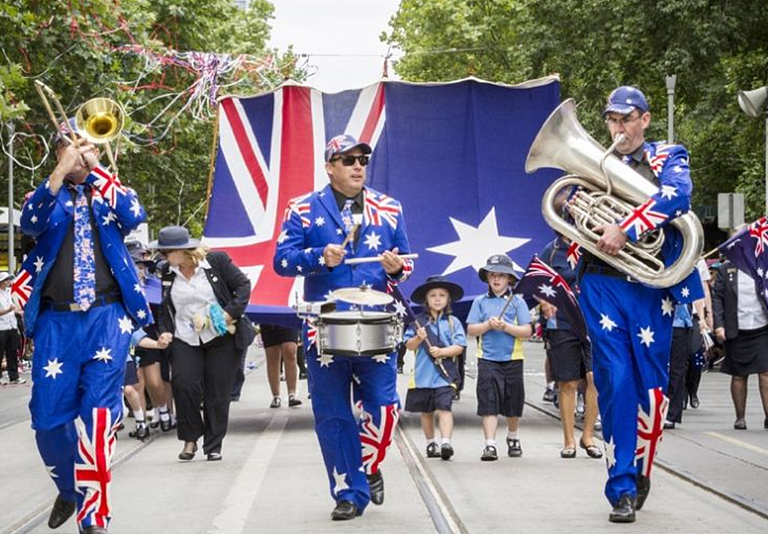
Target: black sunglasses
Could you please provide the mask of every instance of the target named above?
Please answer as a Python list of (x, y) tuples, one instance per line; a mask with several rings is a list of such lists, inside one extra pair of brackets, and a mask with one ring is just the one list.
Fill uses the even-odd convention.
[(341, 161), (342, 165), (349, 167), (354, 165), (356, 161), (362, 166), (367, 166), (370, 159), (368, 155), (360, 155), (356, 156), (352, 155), (345, 155), (337, 157), (331, 159), (330, 162)]

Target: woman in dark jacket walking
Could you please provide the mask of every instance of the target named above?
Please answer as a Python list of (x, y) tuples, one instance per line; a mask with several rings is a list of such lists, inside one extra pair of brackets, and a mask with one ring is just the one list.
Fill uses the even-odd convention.
[[(197, 450), (197, 440), (203, 435), (203, 450), (209, 461), (222, 460), (221, 448), (228, 424), (230, 397), (238, 366), (240, 353), (252, 342), (255, 335), (253, 326), (243, 314), (249, 300), (251, 288), (249, 280), (225, 252), (210, 252), (196, 239), (191, 239), (187, 228), (171, 226), (161, 229), (158, 240), (150, 244), (150, 248), (157, 249), (168, 259), (160, 273), (162, 284), (162, 300), (158, 323), (160, 332), (172, 333), (174, 337), (170, 349), (172, 369), (172, 387), (177, 410), (177, 436), (185, 443), (178, 459), (186, 461), (193, 459)], [(199, 409), (203, 401), (203, 415)]]

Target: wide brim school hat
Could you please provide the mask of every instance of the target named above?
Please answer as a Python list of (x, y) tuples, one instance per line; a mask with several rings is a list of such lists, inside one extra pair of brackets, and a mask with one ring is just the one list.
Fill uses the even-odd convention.
[(186, 228), (179, 226), (168, 226), (161, 229), (158, 236), (158, 239), (152, 242), (148, 245), (147, 249), (168, 250), (194, 249), (200, 246), (200, 240), (191, 238), (189, 232)]
[(510, 258), (504, 254), (497, 254), (491, 256), (488, 258), (485, 266), (479, 269), (478, 274), (480, 278), (483, 282), (487, 282), (487, 276), (489, 272), (500, 273), (511, 275), (515, 280), (519, 280), (519, 275), (515, 269), (514, 264)]
[(442, 288), (448, 291), (452, 302), (458, 301), (463, 297), (464, 292), (462, 287), (455, 283), (448, 281), (447, 278), (441, 275), (434, 275), (427, 278), (425, 282), (414, 290), (411, 295), (411, 300), (418, 304), (424, 304), (425, 302), (427, 293), (431, 290), (437, 288)]

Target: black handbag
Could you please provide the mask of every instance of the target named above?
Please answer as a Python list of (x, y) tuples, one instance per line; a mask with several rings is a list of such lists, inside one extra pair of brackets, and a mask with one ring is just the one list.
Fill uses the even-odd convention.
[(689, 338), (689, 355), (693, 355), (703, 349), (703, 340), (700, 329), (700, 325), (699, 320), (697, 316), (693, 316), (692, 321), (692, 326)]

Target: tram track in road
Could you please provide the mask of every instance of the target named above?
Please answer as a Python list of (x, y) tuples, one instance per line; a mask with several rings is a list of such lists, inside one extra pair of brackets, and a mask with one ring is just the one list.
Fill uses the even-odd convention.
[[(768, 520), (768, 508), (758, 505), (738, 494), (716, 487), (710, 482), (678, 466), (671, 462), (656, 458), (653, 465), (673, 476), (703, 490), (756, 515), (764, 519)], [(535, 403), (530, 401), (525, 401), (526, 405), (531, 408), (555, 419), (561, 421), (559, 411), (550, 410)], [(583, 425), (577, 422), (575, 425), (579, 430), (583, 430)], [(600, 432), (600, 437), (602, 441), (602, 433)], [(714, 451), (720, 453), (722, 451)]]

